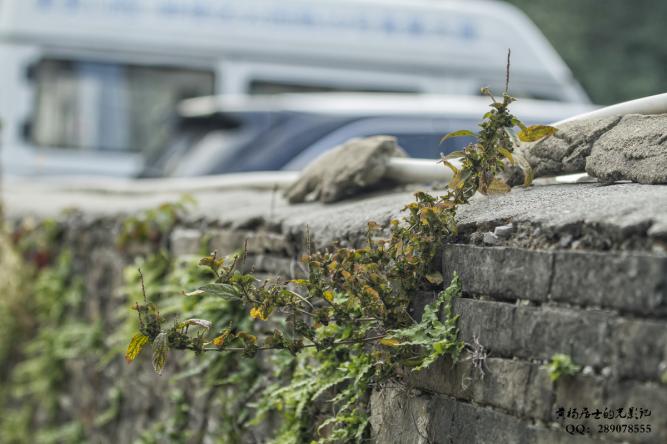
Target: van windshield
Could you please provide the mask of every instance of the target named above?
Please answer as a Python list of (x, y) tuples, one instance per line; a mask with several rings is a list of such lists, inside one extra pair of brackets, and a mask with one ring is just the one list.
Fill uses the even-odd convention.
[(32, 133), (33, 142), (39, 146), (85, 150), (138, 151), (147, 154), (162, 147), (168, 139), (170, 127), (169, 122), (177, 103), (187, 98), (214, 94), (214, 75), (212, 71), (80, 61), (44, 59), (36, 67), (37, 94)]

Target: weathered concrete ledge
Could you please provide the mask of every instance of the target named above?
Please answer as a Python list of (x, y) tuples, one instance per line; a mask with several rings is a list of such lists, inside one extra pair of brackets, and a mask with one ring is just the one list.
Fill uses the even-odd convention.
[[(460, 236), (443, 250), (442, 273), (448, 278), (455, 272), (461, 274), (465, 295), (454, 303), (462, 339), (472, 348), (456, 365), (444, 360), (418, 374), (406, 373), (404, 380), (375, 391), (372, 404), (373, 439), (380, 443), (472, 443), (495, 442), (544, 443), (592, 442), (592, 436), (570, 436), (554, 416), (557, 406), (596, 409), (630, 407), (651, 409), (652, 434), (595, 434), (595, 441), (667, 443), (667, 386), (661, 382), (667, 370), (667, 187), (624, 183), (610, 186), (591, 184), (538, 186), (496, 197), (478, 197), (459, 211)], [(248, 244), (248, 262), (260, 275), (291, 277), (303, 273), (298, 264), (307, 231), (316, 245), (359, 244), (369, 219), (384, 224), (412, 199), (412, 190), (402, 190), (370, 195), (330, 205), (313, 204), (289, 205), (277, 194), (272, 192), (199, 190), (193, 194), (199, 203), (182, 223), (173, 230), (166, 245), (174, 255), (197, 254), (203, 245), (224, 254)], [(127, 302), (118, 296), (122, 267), (132, 259), (115, 249), (113, 240), (124, 215), (179, 199), (180, 193), (133, 194), (93, 191), (35, 184), (13, 184), (5, 189), (6, 210), (11, 218), (57, 217), (67, 224), (66, 244), (71, 247), (86, 278), (88, 316), (113, 327), (113, 312)], [(77, 382), (91, 379), (86, 367), (71, 369), (70, 404), (93, 411), (107, 408), (94, 397), (113, 383), (127, 379), (119, 388), (129, 395), (116, 427), (89, 433), (100, 442), (131, 442), (147, 420), (137, 413), (159, 404), (163, 384), (146, 382), (154, 377), (147, 372), (129, 369), (120, 362), (94, 378), (98, 383), (94, 392)], [(555, 353), (566, 353), (584, 369), (580, 374), (552, 382), (543, 364)], [(215, 411), (193, 400), (191, 423), (195, 427)], [(472, 351), (487, 355), (480, 367), (473, 365)], [(423, 306), (431, 295), (415, 295), (415, 306)], [(161, 407), (152, 407), (152, 421), (163, 417)], [(60, 213), (66, 208), (78, 208), (76, 215)], [(584, 422), (596, 429), (596, 421)]]

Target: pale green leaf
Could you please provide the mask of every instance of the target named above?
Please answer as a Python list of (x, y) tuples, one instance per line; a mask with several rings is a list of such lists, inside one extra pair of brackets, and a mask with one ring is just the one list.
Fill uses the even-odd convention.
[(476, 137), (476, 134), (469, 130), (460, 130), (449, 133), (441, 138), (440, 142), (441, 144), (447, 140), (451, 138), (460, 137)]
[(515, 165), (515, 161), (512, 152), (511, 152), (506, 148), (502, 147), (498, 147), (498, 151), (501, 155), (509, 160), (512, 165)]
[(441, 158), (448, 160), (451, 159), (461, 158), (465, 156), (465, 152), (461, 150), (456, 150), (458, 151), (454, 151), (444, 156), (441, 155)]
[(437, 271), (433, 271), (435, 272), (430, 273), (425, 276), (425, 279), (430, 283), (434, 285), (438, 285), (442, 283), (443, 281), (443, 277), (441, 273)]
[(157, 335), (152, 344), (153, 352), (152, 361), (154, 370), (157, 374), (161, 374), (166, 362), (168, 352), (169, 348), (168, 341), (168, 337), (166, 332), (162, 332)]
[[(241, 296), (238, 289), (234, 286), (229, 284), (217, 283), (212, 283), (199, 288), (197, 291), (201, 291), (204, 294), (210, 296), (219, 297), (228, 300), (241, 300)], [(196, 294), (202, 294), (201, 292)]]

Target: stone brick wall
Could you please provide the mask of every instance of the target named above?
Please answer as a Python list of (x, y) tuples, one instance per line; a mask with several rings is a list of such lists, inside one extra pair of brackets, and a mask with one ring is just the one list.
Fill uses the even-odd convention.
[[(477, 200), (460, 212), (461, 234), (454, 245), (443, 246), (442, 271), (447, 280), (455, 272), (460, 273), (465, 296), (455, 301), (461, 337), (470, 348), (459, 362), (440, 361), (421, 373), (406, 372), (402, 379), (377, 387), (372, 396), (372, 437), (377, 443), (474, 443), (667, 442), (667, 384), (663, 383), (667, 366), (667, 208), (651, 202), (667, 202), (667, 188), (624, 184), (605, 188), (588, 185), (541, 187), (528, 191), (515, 190), (507, 196)], [(174, 255), (197, 254), (203, 245), (224, 255), (248, 244), (248, 265), (260, 276), (298, 277), (304, 273), (298, 261), (308, 235), (316, 246), (358, 243), (368, 218), (385, 224), (411, 197), (402, 191), (326, 206), (320, 204), (291, 206), (264, 193), (256, 200), (232, 193), (199, 195), (199, 207), (173, 231), (164, 245)], [(128, 367), (118, 355), (106, 367), (78, 361), (68, 368), (69, 382), (62, 404), (64, 416), (82, 418), (92, 443), (132, 442), (150, 423), (166, 420), (165, 379), (153, 375), (146, 355)], [(132, 261), (131, 255), (118, 251), (113, 242), (125, 209), (151, 206), (155, 199), (140, 201), (127, 196), (100, 212), (99, 197), (79, 192), (76, 199), (83, 216), (64, 219), (68, 227), (63, 245), (73, 249), (78, 273), (85, 277), (87, 300), (82, 319), (101, 322), (109, 332), (116, 328), (114, 313), (128, 306), (120, 291), (123, 267)], [(199, 432), (192, 442), (209, 442), (205, 431), (214, 427), (219, 410), (194, 379), (183, 380), (181, 389), (190, 406), (187, 427)], [(638, 420), (557, 419), (558, 407), (595, 410), (641, 408), (652, 415)], [(553, 383), (544, 364), (556, 353), (568, 354), (584, 370)], [(97, 427), (93, 418), (109, 407), (101, 394), (115, 389), (121, 393), (120, 414), (110, 423)], [(598, 433), (599, 424), (651, 424), (652, 433)], [(416, 316), (433, 295), (415, 295), (414, 308)], [(582, 424), (591, 432), (568, 434), (564, 424)], [(260, 431), (248, 433), (247, 442), (264, 442), (266, 434)], [(28, 214), (24, 201), (13, 214), (10, 200), (10, 216), (16, 219)], [(496, 226), (503, 226), (501, 239), (488, 239)], [(96, 213), (87, 213), (87, 199), (95, 200)], [(62, 190), (56, 201), (69, 203), (68, 192)], [(235, 214), (227, 209), (247, 202), (247, 206)], [(591, 212), (591, 202), (607, 201)], [(185, 366), (179, 362), (170, 372)]]

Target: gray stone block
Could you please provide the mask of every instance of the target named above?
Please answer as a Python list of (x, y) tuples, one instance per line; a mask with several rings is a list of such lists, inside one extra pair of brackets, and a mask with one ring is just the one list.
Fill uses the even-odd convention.
[(630, 180), (641, 183), (650, 184), (667, 184), (667, 134), (664, 130), (667, 126), (667, 114), (653, 115), (645, 115), (631, 114), (623, 117), (621, 121), (599, 138), (593, 145), (590, 155), (586, 160), (586, 172), (604, 182), (612, 182), (620, 180)]
[(496, 297), (516, 299), (521, 298), (539, 301), (545, 301), (548, 295), (552, 265), (552, 254), (547, 252), (538, 252), (515, 248), (488, 248), (465, 245), (454, 244), (444, 246), (443, 257), (443, 272), (446, 281), (450, 280), (454, 272), (459, 273), (464, 291), (469, 293), (490, 295)]
[(555, 353), (569, 354), (579, 364), (599, 367), (608, 365), (612, 362), (611, 349), (613, 338), (610, 324), (613, 318), (609, 313), (591, 310), (583, 311), (545, 306), (541, 307), (523, 307), (499, 302), (468, 299), (456, 299), (454, 303), (454, 312), (460, 315), (459, 324), (460, 336), (466, 343), (472, 343), (474, 337), (478, 337), (481, 344), (495, 354), (506, 357), (516, 356), (521, 358), (547, 360)]
[(573, 305), (611, 308), (633, 313), (657, 316), (667, 316), (667, 257), (645, 254), (564, 251), (552, 252), (503, 247), (493, 248), (457, 244), (445, 246), (443, 254), (443, 273), (447, 281), (456, 272), (460, 274), (464, 291), (473, 294), (480, 294), (501, 299), (524, 299), (542, 302), (548, 299)]
[(572, 443), (576, 444), (598, 442), (587, 436), (571, 436), (561, 429), (551, 429), (517, 417), (489, 408), (478, 406), (447, 397), (435, 396), (426, 396), (398, 387), (380, 389), (374, 392), (371, 399), (371, 428), (373, 442), (380, 444), (392, 443), (465, 444), (487, 444), (510, 443), (525, 444), (542, 443), (547, 444)]
[(597, 367), (607, 366), (611, 363), (611, 340), (613, 332), (610, 327), (612, 315), (608, 313), (593, 310), (583, 311), (543, 306), (545, 307), (517, 307), (514, 318), (513, 335), (516, 356), (527, 358), (549, 360), (555, 353), (564, 353), (570, 355), (575, 362), (581, 365), (589, 365)]
[(556, 252), (555, 257), (554, 272), (551, 289), (551, 298), (556, 301), (586, 306), (590, 305), (613, 308), (634, 313), (656, 315), (667, 315), (667, 257), (621, 253), (571, 252)]
[(647, 379), (659, 381), (662, 371), (660, 367), (662, 362), (667, 362), (667, 321), (634, 320), (628, 319), (618, 319), (613, 326), (614, 336), (612, 340), (614, 344), (613, 351), (613, 368), (621, 378)]
[(453, 311), (461, 317), (458, 324), (461, 339), (471, 344), (476, 336), (482, 345), (494, 353), (503, 356), (513, 356), (517, 348), (513, 336), (513, 331), (515, 312), (516, 307), (510, 304), (468, 299), (454, 299), (453, 304)]
[(172, 231), (170, 242), (171, 242), (171, 250), (174, 256), (189, 255), (199, 254), (201, 248), (202, 232), (195, 229), (177, 228)]
[(502, 409), (517, 416), (536, 418), (547, 421), (551, 419), (553, 396), (552, 384), (545, 369), (538, 365), (525, 361), (496, 358), (487, 358), (484, 365), (484, 374), (473, 367), (469, 354), (465, 354), (455, 365), (449, 360), (439, 360), (428, 368), (417, 373), (408, 371), (404, 376), (409, 386), (428, 391)]

